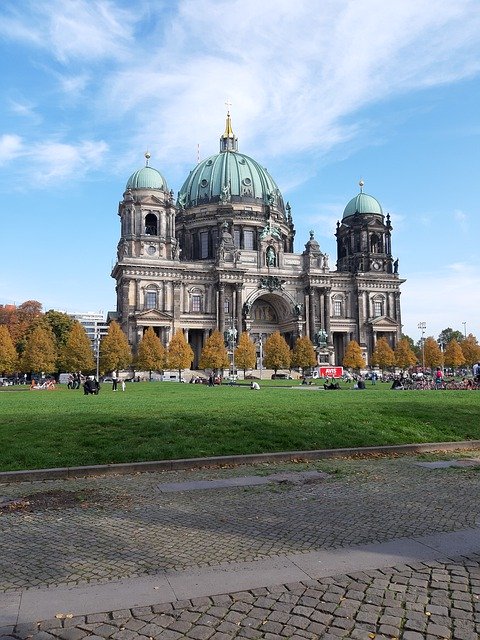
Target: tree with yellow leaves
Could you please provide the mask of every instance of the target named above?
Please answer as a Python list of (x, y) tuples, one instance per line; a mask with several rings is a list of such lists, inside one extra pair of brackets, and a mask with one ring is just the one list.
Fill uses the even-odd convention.
[(474, 364), (480, 361), (480, 347), (478, 344), (477, 340), (473, 334), (469, 334), (460, 344), (463, 354), (465, 358), (465, 364), (471, 367)]
[(343, 361), (344, 366), (355, 370), (359, 370), (365, 368), (366, 364), (364, 359), (362, 353), (360, 346), (355, 340), (351, 340), (347, 345)]
[(161, 341), (151, 326), (145, 332), (140, 342), (136, 359), (136, 366), (140, 369), (148, 370), (150, 379), (151, 379), (153, 370), (157, 371), (162, 370), (166, 367), (167, 357), (167, 352)]
[(57, 351), (56, 350), (54, 337), (52, 331), (43, 326), (37, 325), (26, 338), (25, 347), (21, 357), (20, 366), (21, 371), (26, 373), (31, 372), (38, 373), (42, 372), (51, 373), (56, 370)]
[(17, 353), (8, 329), (5, 325), (0, 325), (0, 373), (5, 374), (10, 374), (15, 372), (18, 361)]
[(217, 374), (229, 367), (229, 358), (222, 334), (216, 329), (206, 340), (201, 353), (199, 365), (201, 369), (211, 369)]
[(433, 337), (430, 336), (425, 339), (424, 348), (423, 346), (424, 355), (422, 355), (422, 360), (424, 357), (425, 367), (432, 369), (443, 365), (443, 355), (437, 342)]
[(247, 369), (254, 369), (256, 365), (256, 348), (254, 343), (250, 336), (247, 332), (242, 332), (236, 349), (235, 350), (235, 362), (237, 366), (244, 371), (244, 377)]
[(91, 342), (87, 335), (83, 326), (77, 320), (73, 325), (67, 336), (65, 344), (61, 351), (60, 358), (61, 367), (66, 371), (74, 372), (87, 371), (92, 371), (95, 366)]
[(445, 365), (454, 369), (461, 366), (461, 365), (465, 364), (466, 360), (460, 345), (459, 344), (456, 339), (452, 339), (447, 345), (444, 354), (444, 361)]
[(308, 336), (303, 336), (296, 339), (292, 355), (291, 366), (303, 369), (313, 367), (317, 364), (317, 358), (313, 344)]
[(116, 371), (129, 367), (132, 361), (132, 353), (126, 336), (119, 325), (116, 321), (112, 321), (109, 326), (107, 335), (103, 337), (100, 347), (100, 369), (102, 373), (112, 371)]
[(265, 367), (269, 369), (273, 369), (276, 374), (279, 368), (289, 369), (291, 361), (291, 352), (286, 341), (279, 331), (276, 331), (267, 338), (265, 345)]
[(410, 345), (410, 342), (408, 338), (404, 337), (398, 342), (394, 352), (396, 366), (402, 369), (408, 369), (414, 366), (417, 362), (417, 357)]
[(180, 383), (182, 379), (181, 373), (183, 369), (190, 368), (194, 358), (194, 353), (187, 341), (182, 330), (178, 329), (172, 338), (168, 347), (167, 354), (167, 362), (169, 368), (178, 370), (179, 376)]
[(372, 354), (371, 362), (373, 366), (378, 366), (382, 370), (390, 368), (395, 365), (395, 355), (393, 350), (385, 337), (380, 337), (377, 341), (375, 348)]

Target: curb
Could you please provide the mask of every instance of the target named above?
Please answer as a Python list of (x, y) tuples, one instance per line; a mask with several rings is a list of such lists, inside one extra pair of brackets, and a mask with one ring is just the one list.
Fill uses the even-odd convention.
[(348, 448), (239, 455), (143, 462), (46, 469), (0, 472), (0, 483), (21, 482), (113, 475), (124, 475), (151, 472), (196, 469), (246, 465), (258, 463), (304, 461), (340, 458), (357, 458), (377, 456), (396, 456), (432, 452), (471, 450), (480, 449), (480, 440), (469, 441), (376, 446), (360, 448)]

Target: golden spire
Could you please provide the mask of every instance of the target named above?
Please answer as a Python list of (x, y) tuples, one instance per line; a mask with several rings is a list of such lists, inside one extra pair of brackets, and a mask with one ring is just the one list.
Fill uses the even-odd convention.
[(230, 112), (231, 102), (227, 99), (228, 100), (224, 103), (227, 107), (227, 111), (226, 126), (225, 131), (222, 137), (225, 138), (233, 138), (234, 136), (232, 127), (231, 122)]
[(233, 132), (231, 123), (230, 110), (231, 103), (227, 100), (226, 102), (227, 110), (226, 124), (225, 131), (220, 139), (220, 152), (231, 151), (238, 151), (238, 142), (237, 138)]

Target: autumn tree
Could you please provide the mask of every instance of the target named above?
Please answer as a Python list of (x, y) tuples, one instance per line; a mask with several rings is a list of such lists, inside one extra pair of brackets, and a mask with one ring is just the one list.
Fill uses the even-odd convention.
[(71, 331), (76, 321), (72, 317), (65, 313), (53, 310), (48, 310), (41, 318), (41, 323), (50, 328), (55, 338), (57, 348), (60, 352), (68, 340)]
[(20, 362), (21, 371), (25, 372), (45, 372), (50, 373), (55, 371), (56, 367), (57, 354), (54, 337), (50, 330), (38, 324), (27, 337)]
[(178, 370), (179, 374), (179, 381), (181, 381), (181, 373), (183, 369), (190, 368), (194, 358), (194, 353), (190, 346), (186, 340), (183, 332), (180, 328), (174, 334), (169, 344), (167, 352), (167, 360), (169, 368)]
[(402, 337), (398, 343), (394, 351), (395, 361), (396, 366), (402, 369), (407, 369), (413, 366), (417, 363), (417, 357), (414, 351), (413, 352), (411, 341), (406, 337)]
[(297, 367), (303, 369), (313, 367), (317, 364), (317, 358), (313, 344), (308, 336), (305, 336), (297, 338), (292, 354), (291, 363), (293, 367)]
[(246, 374), (246, 369), (254, 369), (256, 366), (256, 347), (248, 332), (242, 332), (240, 336), (237, 348), (235, 350), (235, 360), (237, 367), (244, 370), (244, 377)]
[(395, 355), (393, 350), (385, 337), (380, 337), (377, 341), (375, 348), (372, 354), (371, 361), (372, 365), (380, 367), (381, 370), (387, 369), (395, 365)]
[(273, 369), (276, 374), (279, 368), (289, 369), (291, 361), (291, 352), (285, 339), (278, 331), (276, 331), (268, 337), (265, 344), (264, 356), (265, 367), (269, 369)]
[(356, 370), (365, 368), (366, 364), (364, 359), (362, 353), (360, 346), (355, 340), (351, 340), (347, 345), (343, 361), (343, 366)]
[(422, 361), (424, 360), (426, 367), (432, 369), (438, 366), (443, 366), (443, 355), (437, 342), (433, 337), (430, 336), (425, 339), (422, 356)]
[(95, 368), (95, 364), (91, 342), (83, 326), (79, 322), (74, 321), (71, 328), (66, 337), (65, 343), (61, 349), (59, 359), (59, 363), (63, 370), (73, 372), (86, 371), (90, 371)]
[(452, 339), (447, 345), (444, 354), (444, 361), (445, 365), (454, 369), (464, 364), (466, 360), (460, 345), (459, 344), (456, 339)]
[(17, 352), (14, 345), (7, 327), (0, 324), (0, 372), (4, 374), (9, 374), (14, 372), (16, 368), (18, 359), (17, 356)]
[(480, 362), (480, 347), (478, 344), (477, 340), (473, 334), (469, 334), (460, 344), (463, 354), (465, 358), (465, 364), (471, 367), (474, 363)]
[(229, 367), (229, 358), (222, 334), (216, 329), (207, 339), (202, 350), (199, 365), (201, 369), (211, 369), (217, 373), (224, 369)]
[(107, 335), (102, 338), (100, 345), (100, 368), (103, 373), (110, 371), (115, 371), (126, 368), (131, 364), (132, 358), (131, 350), (126, 336), (119, 325), (116, 321), (112, 321), (109, 326)]
[(440, 332), (437, 342), (440, 344), (447, 345), (453, 340), (456, 340), (457, 343), (461, 343), (464, 338), (463, 332), (456, 330), (451, 329), (453, 328), (448, 327)]
[(33, 300), (29, 300), (17, 306), (13, 305), (6, 305), (2, 308), (0, 316), (0, 322), (8, 327), (13, 343), (22, 352), (25, 346), (28, 332), (32, 330), (36, 320), (42, 316), (42, 306), (40, 302)]
[(148, 370), (150, 379), (152, 375), (152, 370), (161, 370), (166, 367), (167, 353), (160, 339), (155, 333), (153, 328), (149, 327), (145, 332), (140, 342), (136, 359), (136, 365), (139, 369)]
[(412, 352), (416, 357), (417, 361), (418, 360), (421, 352), (421, 343), (420, 345), (416, 344), (414, 340), (409, 336), (405, 334), (402, 334), (401, 339), (406, 341), (409, 347)]

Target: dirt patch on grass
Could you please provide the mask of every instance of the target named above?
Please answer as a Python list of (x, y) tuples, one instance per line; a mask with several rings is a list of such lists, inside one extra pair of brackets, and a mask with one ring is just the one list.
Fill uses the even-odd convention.
[(93, 489), (86, 489), (74, 491), (61, 490), (60, 489), (34, 493), (17, 498), (9, 498), (0, 496), (0, 514), (15, 512), (41, 512), (51, 510), (58, 510), (72, 508), (86, 508), (106, 506), (111, 506), (113, 502), (118, 502), (118, 499), (114, 499), (110, 496), (105, 495)]

